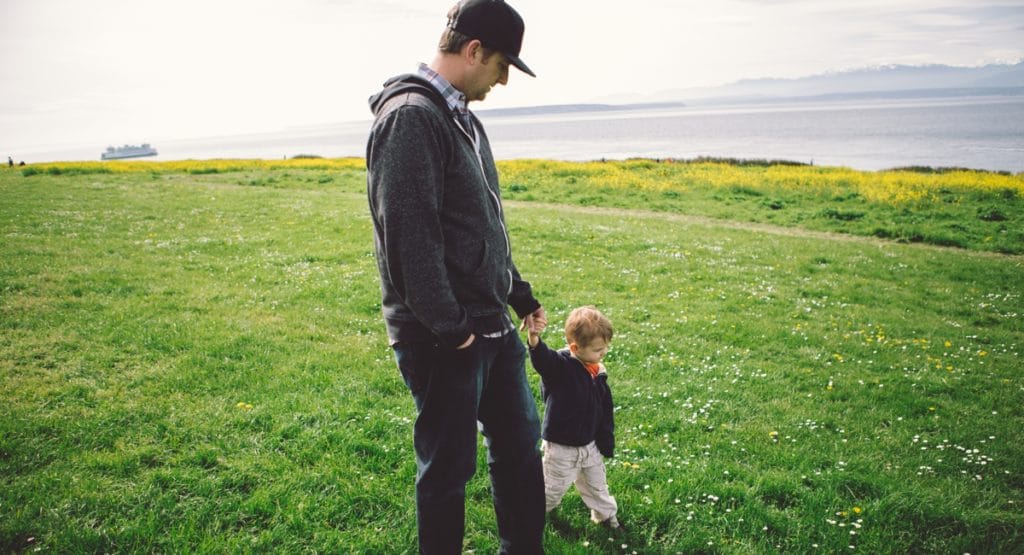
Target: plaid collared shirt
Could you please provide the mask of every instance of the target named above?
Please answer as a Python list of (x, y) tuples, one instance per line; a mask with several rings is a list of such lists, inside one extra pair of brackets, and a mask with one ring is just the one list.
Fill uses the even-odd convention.
[(452, 113), (457, 119), (466, 131), (473, 137), (475, 137), (475, 131), (472, 125), (472, 120), (467, 106), (466, 97), (462, 92), (457, 89), (442, 76), (425, 64), (421, 63), (418, 71), (419, 75), (430, 82), (444, 98)]

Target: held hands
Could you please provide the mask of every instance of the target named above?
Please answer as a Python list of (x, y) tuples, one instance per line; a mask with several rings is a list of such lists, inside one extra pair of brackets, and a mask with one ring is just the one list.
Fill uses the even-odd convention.
[(535, 347), (538, 343), (541, 334), (547, 326), (546, 312), (542, 306), (532, 313), (526, 316), (521, 323), (520, 330), (524, 329), (528, 331), (528, 343), (530, 347)]

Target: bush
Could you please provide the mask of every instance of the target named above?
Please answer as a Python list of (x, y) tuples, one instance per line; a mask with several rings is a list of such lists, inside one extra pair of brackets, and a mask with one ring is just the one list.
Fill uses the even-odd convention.
[(979, 210), (978, 218), (984, 221), (995, 222), (999, 222), (1006, 221), (1008, 218), (1003, 212), (996, 208), (983, 208)]
[(854, 211), (844, 211), (833, 208), (827, 208), (820, 213), (826, 218), (844, 221), (854, 221), (863, 218), (865, 214), (864, 212)]
[(703, 156), (688, 160), (683, 160), (683, 162), (702, 163), (715, 163), (726, 164), (741, 167), (759, 167), (782, 166), (808, 166), (813, 164), (788, 160), (748, 159), (744, 159), (721, 157), (711, 157)]

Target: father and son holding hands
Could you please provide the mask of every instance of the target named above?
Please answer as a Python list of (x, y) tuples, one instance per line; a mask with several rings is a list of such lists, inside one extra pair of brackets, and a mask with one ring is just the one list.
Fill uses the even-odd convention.
[[(503, 0), (462, 0), (451, 9), (434, 58), (411, 73), (393, 77), (369, 101), (375, 118), (367, 144), (367, 188), (382, 294), (382, 313), (399, 371), (418, 409), (412, 438), (417, 462), (416, 494), (419, 549), (421, 553), (461, 553), (464, 533), (466, 484), (476, 471), (478, 432), (484, 435), (501, 554), (541, 554), (545, 514), (557, 507), (571, 484), (575, 483), (595, 522), (618, 529), (616, 500), (609, 494), (603, 458), (614, 455), (614, 425), (612, 400), (603, 363), (613, 333), (610, 321), (594, 307), (578, 308), (568, 316), (565, 328), (568, 349), (554, 352), (540, 338), (548, 316), (513, 262), (495, 163), (486, 132), (467, 104), (484, 99), (494, 85), (507, 85), (510, 65), (533, 77), (534, 73), (519, 57), (525, 26), (519, 14)], [(541, 378), (545, 411), (543, 427), (524, 371), (527, 355)], [(510, 316), (510, 307), (529, 334), (527, 351)], [(537, 447), (543, 436), (543, 459)]]

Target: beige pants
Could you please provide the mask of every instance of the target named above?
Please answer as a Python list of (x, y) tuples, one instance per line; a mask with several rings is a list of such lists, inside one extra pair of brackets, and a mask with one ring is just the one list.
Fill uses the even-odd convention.
[(591, 511), (591, 519), (597, 523), (609, 520), (612, 525), (616, 525), (617, 504), (615, 498), (610, 495), (607, 483), (606, 470), (603, 459), (594, 442), (582, 447), (568, 446), (544, 441), (542, 444), (545, 485), (546, 511), (549, 512), (559, 505), (568, 489), (574, 482), (585, 504)]

